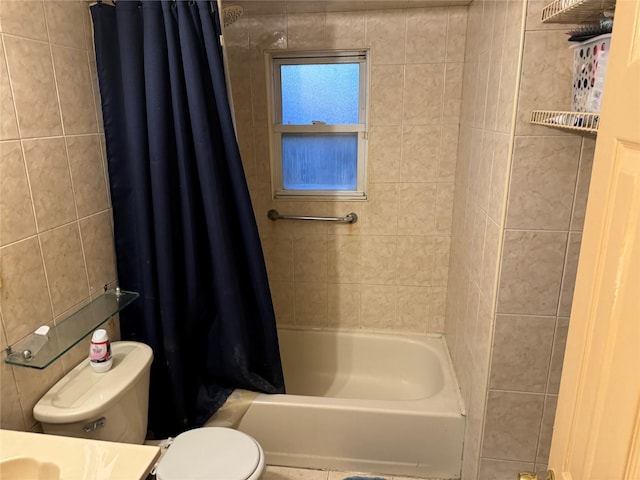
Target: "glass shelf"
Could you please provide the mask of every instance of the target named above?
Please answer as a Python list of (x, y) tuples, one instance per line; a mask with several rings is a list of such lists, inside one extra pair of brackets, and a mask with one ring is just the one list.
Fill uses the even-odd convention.
[(46, 335), (30, 334), (7, 349), (8, 354), (5, 363), (38, 369), (44, 369), (78, 343), (89, 334), (111, 318), (139, 297), (139, 293), (118, 290), (108, 290), (100, 296), (50, 329)]
[(597, 134), (599, 118), (599, 114), (595, 113), (558, 111), (552, 111), (534, 110), (531, 114), (530, 122), (534, 124), (557, 128), (577, 132), (581, 132), (591, 134)]
[(597, 22), (604, 11), (615, 9), (615, 0), (555, 0), (544, 8), (542, 12), (542, 23), (563, 23), (572, 24)]

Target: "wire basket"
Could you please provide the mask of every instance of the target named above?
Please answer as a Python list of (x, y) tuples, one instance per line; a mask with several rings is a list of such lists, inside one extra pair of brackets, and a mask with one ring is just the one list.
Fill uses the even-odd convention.
[(600, 109), (607, 63), (610, 47), (611, 34), (604, 34), (579, 43), (572, 47), (574, 51), (573, 80), (572, 110), (578, 112), (587, 112), (598, 113)]

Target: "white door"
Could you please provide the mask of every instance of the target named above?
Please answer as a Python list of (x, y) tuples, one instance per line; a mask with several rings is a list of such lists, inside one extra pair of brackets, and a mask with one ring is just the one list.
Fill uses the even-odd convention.
[(618, 0), (598, 135), (568, 340), (553, 437), (549, 465), (557, 480), (640, 480), (640, 0)]

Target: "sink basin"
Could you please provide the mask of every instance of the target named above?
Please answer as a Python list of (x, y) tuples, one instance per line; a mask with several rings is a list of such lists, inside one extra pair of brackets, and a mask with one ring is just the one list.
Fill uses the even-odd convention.
[(157, 446), (138, 445), (45, 434), (0, 429), (0, 480), (124, 480), (145, 480), (160, 455), (160, 450)]
[(59, 480), (60, 469), (56, 464), (48, 462), (40, 462), (33, 458), (29, 457), (17, 457), (4, 460), (0, 462), (0, 477), (4, 480), (22, 480), (26, 479), (35, 480)]

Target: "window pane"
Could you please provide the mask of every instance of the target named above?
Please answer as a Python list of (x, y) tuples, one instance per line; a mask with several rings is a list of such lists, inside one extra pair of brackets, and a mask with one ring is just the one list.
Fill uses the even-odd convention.
[(282, 134), (283, 177), (285, 190), (356, 190), (357, 180), (357, 134)]
[(337, 64), (281, 65), (282, 123), (286, 125), (309, 125), (315, 120), (329, 124), (357, 124), (359, 119), (359, 63), (354, 63)]

